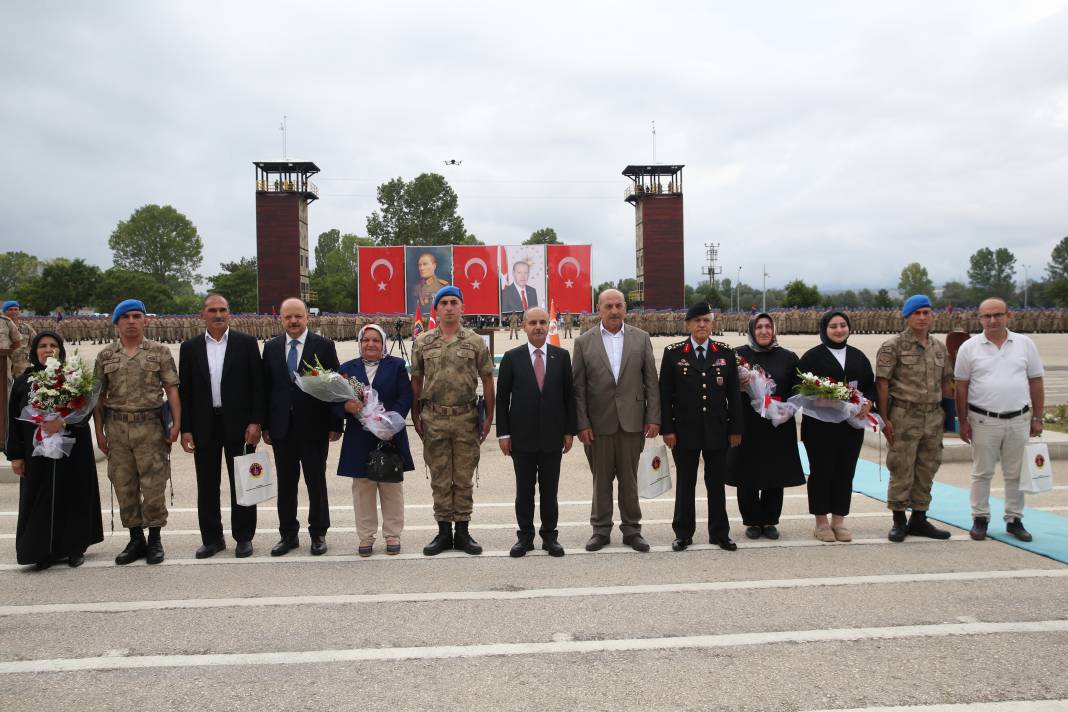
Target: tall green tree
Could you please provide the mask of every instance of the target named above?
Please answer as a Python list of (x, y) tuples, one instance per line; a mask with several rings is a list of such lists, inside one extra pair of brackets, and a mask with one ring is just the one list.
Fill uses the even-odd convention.
[[(356, 312), (358, 285), (358, 270), (357, 250), (358, 246), (370, 246), (374, 243), (370, 239), (352, 234), (344, 234), (339, 237), (336, 248), (323, 250), (321, 258), (317, 255), (316, 271), (311, 275), (310, 288), (317, 295), (313, 304), (324, 311), (337, 312)], [(328, 233), (324, 233), (329, 241), (333, 239)], [(317, 261), (321, 259), (321, 270)]]
[(335, 228), (322, 233), (318, 236), (317, 243), (314, 249), (315, 266), (312, 272), (313, 275), (321, 276), (324, 268), (327, 254), (340, 248), (341, 238), (341, 231)]
[(522, 244), (526, 245), (549, 244), (562, 244), (557, 235), (556, 231), (550, 227), (536, 229), (527, 240)]
[(817, 285), (808, 286), (802, 279), (795, 279), (785, 285), (785, 293), (783, 299), (783, 305), (790, 307), (813, 307), (820, 305), (820, 294)]
[(257, 308), (258, 284), (257, 257), (242, 258), (235, 262), (224, 262), (220, 264), (221, 272), (209, 278), (209, 291), (223, 295), (228, 301), (231, 312), (237, 313), (244, 312), (255, 312)]
[(975, 305), (975, 300), (971, 290), (963, 283), (959, 281), (949, 281), (944, 284), (938, 304), (944, 306), (952, 305), (955, 307), (961, 307)]
[(901, 271), (898, 288), (902, 295), (906, 297), (918, 294), (923, 294), (931, 297), (934, 292), (934, 286), (926, 268), (916, 261), (905, 266)]
[(150, 312), (159, 313), (171, 313), (175, 312), (174, 293), (169, 284), (158, 279), (153, 275), (147, 273), (128, 270), (113, 266), (101, 274), (93, 294), (93, 304), (95, 312), (110, 313), (118, 303), (126, 299), (134, 298), (142, 300)]
[(174, 279), (192, 282), (199, 279), (196, 270), (201, 266), (203, 244), (195, 226), (188, 218), (171, 206), (150, 204), (139, 208), (127, 220), (119, 222), (109, 240), (115, 266), (128, 270), (149, 273), (161, 280)]
[(8, 251), (0, 254), (0, 295), (12, 294), (24, 281), (40, 274), (42, 266), (38, 258), (22, 251)]
[(889, 308), (897, 306), (897, 302), (890, 296), (887, 289), (883, 288), (884, 289), (879, 289), (874, 298), (872, 306), (879, 308)]
[(1049, 301), (1058, 306), (1068, 306), (1068, 237), (1064, 237), (1052, 250), (1050, 261), (1047, 267), (1048, 279), (1045, 286), (1043, 296)]
[(971, 256), (968, 272), (969, 285), (977, 296), (984, 298), (996, 296), (1006, 300), (1010, 299), (1015, 291), (1014, 279), (1016, 258), (1007, 248), (999, 248), (995, 251), (988, 248), (982, 248)]
[(36, 311), (46, 313), (60, 307), (69, 312), (93, 305), (95, 292), (102, 273), (99, 267), (87, 263), (82, 259), (69, 260), (64, 258), (58, 258), (47, 262), (42, 266), (41, 274), (24, 281), (15, 292), (18, 300)]
[(462, 217), (457, 212), (459, 198), (443, 176), (435, 173), (425, 173), (408, 182), (398, 177), (379, 186), (376, 194), (381, 210), (372, 212), (367, 221), (367, 233), (376, 245), (424, 245), (483, 244), (466, 231)]

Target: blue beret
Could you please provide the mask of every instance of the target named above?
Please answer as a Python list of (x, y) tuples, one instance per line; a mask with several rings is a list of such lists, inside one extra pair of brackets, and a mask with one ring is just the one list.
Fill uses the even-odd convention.
[(463, 293), (459, 288), (453, 285), (448, 285), (439, 289), (434, 296), (433, 304), (435, 308), (440, 300), (444, 297), (449, 296), (456, 296), (462, 303), (464, 300)]
[(6, 311), (10, 308), (14, 307), (18, 307), (20, 306), (18, 302), (14, 300), (9, 300), (4, 302), (2, 308), (0, 308), (0, 311)]
[(122, 315), (131, 311), (140, 311), (147, 314), (147, 310), (142, 300), (132, 299), (128, 299), (119, 303), (114, 309), (111, 318), (113, 324), (117, 324), (117, 322)]
[(930, 300), (926, 295), (918, 294), (909, 297), (904, 303), (902, 310), (902, 316), (907, 317), (917, 310), (924, 307), (933, 308)]

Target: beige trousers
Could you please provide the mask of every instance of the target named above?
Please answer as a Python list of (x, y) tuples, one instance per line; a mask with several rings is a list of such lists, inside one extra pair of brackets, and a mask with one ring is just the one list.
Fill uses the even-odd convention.
[(373, 544), (378, 530), (378, 503), (376, 499), (381, 501), (383, 535), (388, 538), (393, 537), (399, 538), (404, 526), (404, 510), (403, 483), (382, 483), (373, 481), (365, 477), (354, 477), (352, 485), (353, 500), (355, 512), (357, 536), (361, 545)]

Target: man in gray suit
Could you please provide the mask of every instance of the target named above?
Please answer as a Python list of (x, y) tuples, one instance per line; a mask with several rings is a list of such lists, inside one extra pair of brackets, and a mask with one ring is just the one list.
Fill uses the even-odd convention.
[(575, 341), (573, 363), (578, 432), (592, 470), (594, 487), (591, 515), (592, 535), (586, 545), (587, 551), (596, 551), (610, 543), (613, 511), (612, 495), (614, 478), (618, 480), (618, 500), (624, 544), (645, 553), (650, 547), (641, 534), (641, 514), (637, 490), (637, 464), (644, 445), (643, 438), (655, 438), (659, 432), (660, 412), (660, 393), (651, 340), (648, 333), (623, 321), (626, 311), (625, 298), (619, 290), (609, 289), (598, 295), (598, 310), (601, 318), (599, 326), (585, 332)]

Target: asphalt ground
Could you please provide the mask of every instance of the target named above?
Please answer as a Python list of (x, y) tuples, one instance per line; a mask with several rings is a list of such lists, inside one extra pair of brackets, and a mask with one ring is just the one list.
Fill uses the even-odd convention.
[[(1068, 565), (995, 541), (973, 542), (958, 528), (950, 542), (909, 539), (898, 545), (886, 541), (890, 518), (883, 503), (854, 494), (851, 544), (816, 542), (803, 487), (787, 490), (779, 542), (745, 539), (733, 496), (727, 502), (739, 551), (731, 554), (702, 543), (683, 553), (670, 552), (673, 491), (643, 504), (643, 531), (654, 551), (643, 555), (622, 547), (617, 529), (609, 548), (590, 555), (581, 549), (589, 533), (590, 472), (580, 447), (563, 457), (560, 536), (568, 555), (556, 560), (538, 550), (519, 560), (506, 556), (514, 537), (514, 479), (510, 464), (491, 439), (483, 447), (472, 532), (487, 550), (480, 558), (454, 553), (426, 559), (420, 552), (435, 530), (419, 440), (412, 437), (417, 470), (405, 479), (406, 523), (401, 556), (385, 556), (381, 539), (370, 559), (357, 558), (349, 479), (329, 476), (332, 524), (327, 555), (312, 558), (303, 532), (300, 550), (272, 559), (278, 519), (271, 502), (260, 506), (254, 557), (235, 560), (232, 546), (212, 559), (197, 561), (196, 486), (191, 457), (176, 448), (172, 455), (174, 500), (164, 538), (168, 560), (160, 566), (112, 564), (127, 538), (118, 521), (111, 535), (105, 462), (98, 468), (107, 537), (77, 570), (61, 564), (42, 572), (13, 564), (18, 485), (0, 484), (0, 698), (3, 710), (100, 709), (542, 709), (671, 709), (776, 710), (877, 709), (901, 705), (958, 705), (961, 710), (1065, 709), (1068, 697), (1063, 661), (1068, 651)], [(1068, 337), (1036, 337), (1047, 366), (1068, 368)], [(1068, 486), (1027, 502), (1062, 516), (1068, 509)], [(938, 481), (967, 488), (969, 463), (943, 465)], [(852, 341), (871, 355), (885, 336), (859, 336)], [(783, 344), (798, 351), (814, 344), (813, 337), (784, 337)], [(342, 359), (356, 355), (352, 342), (338, 344)], [(517, 343), (498, 331), (497, 352)], [(335, 469), (340, 445), (331, 446), (328, 473)], [(862, 456), (876, 463), (880, 451), (866, 447)]]

